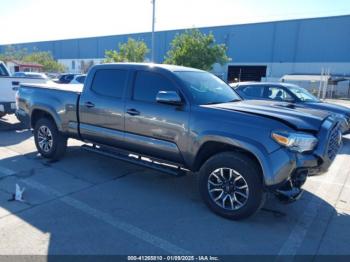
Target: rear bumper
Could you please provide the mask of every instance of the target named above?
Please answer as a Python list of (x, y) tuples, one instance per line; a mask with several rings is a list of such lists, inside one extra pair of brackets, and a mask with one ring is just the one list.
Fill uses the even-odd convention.
[(0, 114), (11, 114), (15, 113), (16, 108), (15, 107), (15, 102), (0, 102)]

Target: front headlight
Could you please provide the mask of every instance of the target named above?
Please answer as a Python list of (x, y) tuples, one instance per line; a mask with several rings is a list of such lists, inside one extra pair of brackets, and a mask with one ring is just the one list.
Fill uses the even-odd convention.
[(273, 139), (274, 140), (278, 143), (288, 148), (293, 151), (299, 152), (300, 153), (310, 151), (314, 149), (318, 142), (317, 138), (310, 134), (302, 133), (297, 133), (285, 131), (274, 131), (271, 135)]

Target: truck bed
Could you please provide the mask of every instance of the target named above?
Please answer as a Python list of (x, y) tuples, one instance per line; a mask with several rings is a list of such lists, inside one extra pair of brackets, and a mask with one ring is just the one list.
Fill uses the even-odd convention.
[[(60, 131), (74, 135), (78, 134), (78, 106), (79, 98), (83, 88), (83, 84), (58, 84), (54, 83), (44, 84), (30, 84), (26, 83), (20, 85), (20, 94), (21, 98), (17, 101), (18, 105), (17, 116), (26, 115), (25, 110), (41, 110), (42, 106), (51, 113), (57, 125), (60, 129)], [(28, 112), (31, 114), (34, 112)]]
[(21, 86), (26, 87), (30, 87), (48, 89), (52, 89), (61, 91), (65, 91), (77, 93), (81, 93), (83, 89), (83, 84), (59, 84), (52, 82), (53, 83), (41, 84), (33, 84), (27, 83), (21, 84)]

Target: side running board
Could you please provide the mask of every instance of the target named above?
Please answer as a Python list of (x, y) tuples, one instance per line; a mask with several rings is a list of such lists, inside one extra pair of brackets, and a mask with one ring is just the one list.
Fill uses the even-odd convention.
[(92, 145), (85, 144), (81, 146), (82, 149), (102, 155), (131, 163), (149, 168), (175, 176), (181, 176), (185, 175), (190, 171), (174, 163), (164, 162), (163, 160), (151, 159), (151, 158), (126, 151), (120, 149), (116, 149), (112, 147), (106, 146), (105, 145), (101, 146), (93, 144)]

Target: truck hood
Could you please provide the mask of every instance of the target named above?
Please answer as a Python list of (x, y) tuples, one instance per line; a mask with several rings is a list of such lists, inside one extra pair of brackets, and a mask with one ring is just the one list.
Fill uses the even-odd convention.
[(295, 129), (299, 130), (318, 131), (320, 128), (324, 120), (332, 114), (325, 111), (316, 110), (308, 108), (300, 107), (296, 107), (292, 104), (284, 102), (267, 101), (259, 100), (242, 100), (242, 101), (218, 104), (210, 105), (206, 105), (205, 107), (222, 110), (235, 111), (247, 113), (256, 115), (277, 120)]
[(323, 102), (303, 102), (305, 103), (301, 103), (301, 105), (305, 104), (305, 106), (310, 108), (324, 110), (334, 113), (342, 114), (346, 115), (350, 115), (350, 108), (343, 106), (335, 104)]

